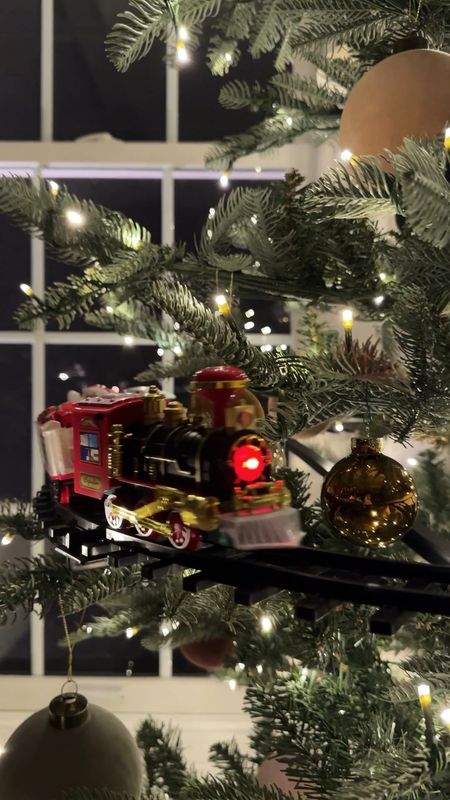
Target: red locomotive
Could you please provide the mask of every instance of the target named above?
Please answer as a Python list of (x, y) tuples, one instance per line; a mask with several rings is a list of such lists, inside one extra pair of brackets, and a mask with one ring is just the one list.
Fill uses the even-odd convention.
[(256, 396), (248, 390), (246, 374), (234, 367), (213, 367), (197, 372), (191, 385), (191, 402), (189, 412), (178, 400), (168, 400), (154, 385), (144, 394), (122, 394), (106, 391), (48, 409), (38, 419), (46, 468), (55, 501), (69, 509), (80, 508), (80, 498), (87, 513), (102, 506), (108, 528), (138, 538), (158, 541), (167, 536), (176, 548), (196, 548), (203, 539), (242, 549), (297, 546), (302, 537), (298, 512), (290, 506), (291, 499), (284, 482), (271, 478), (271, 453), (265, 440), (255, 429), (256, 420), (264, 415)]

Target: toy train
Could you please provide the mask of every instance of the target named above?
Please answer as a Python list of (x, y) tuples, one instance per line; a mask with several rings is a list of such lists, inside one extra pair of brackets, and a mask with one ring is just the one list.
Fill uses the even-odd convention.
[(157, 387), (151, 386), (146, 393), (116, 393), (110, 390), (87, 392), (88, 396), (47, 409), (38, 419), (44, 462), (54, 503), (88, 517), (103, 510), (107, 528), (138, 538), (160, 542), (168, 538), (175, 548), (196, 549), (204, 541), (246, 550), (261, 548), (297, 546), (302, 538), (298, 511), (291, 507), (291, 497), (283, 481), (271, 477), (271, 453), (266, 441), (256, 429), (256, 421), (263, 416), (263, 410), (255, 395), (248, 390), (246, 374), (234, 367), (211, 367), (196, 373), (191, 384), (191, 399), (189, 412), (178, 400), (168, 400)]

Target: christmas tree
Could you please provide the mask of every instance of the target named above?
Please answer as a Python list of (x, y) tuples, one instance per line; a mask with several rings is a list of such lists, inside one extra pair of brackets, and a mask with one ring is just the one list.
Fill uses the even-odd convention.
[[(150, 365), (140, 382), (188, 375), (205, 366), (227, 364), (245, 369), (254, 390), (278, 397), (277, 407), (260, 429), (280, 460), (286, 439), (316, 425), (350, 417), (359, 419), (364, 440), (385, 436), (406, 444), (414, 437), (428, 437), (434, 447), (422, 457), (417, 480), (423, 515), (444, 540), (448, 538), (449, 490), (444, 461), (450, 421), (449, 229), (450, 188), (447, 182), (450, 104), (446, 94), (450, 3), (445, 0), (346, 2), (303, 0), (131, 0), (106, 42), (107, 55), (119, 71), (128, 69), (159, 40), (169, 41), (173, 59), (182, 65), (194, 53), (205, 25), (211, 33), (207, 60), (214, 75), (228, 74), (246, 49), (254, 58), (273, 53), (274, 74), (266, 84), (231, 81), (221, 90), (221, 104), (230, 109), (248, 108), (258, 116), (255, 126), (217, 144), (208, 162), (222, 169), (224, 186), (234, 162), (245, 154), (281, 146), (308, 132), (320, 140), (340, 130), (345, 156), (311, 185), (295, 172), (266, 189), (231, 189), (209, 216), (195, 251), (153, 244), (151, 233), (119, 213), (79, 199), (53, 183), (0, 178), (0, 209), (26, 231), (41, 237), (60, 261), (79, 268), (40, 297), (32, 294), (17, 314), (22, 326), (53, 320), (66, 327), (81, 315), (90, 325), (151, 339), (178, 356), (172, 364)], [(26, 563), (5, 563), (0, 568), (0, 609), (5, 623), (11, 610), (60, 607), (65, 615), (99, 602), (108, 612), (91, 624), (94, 636), (120, 636), (129, 628), (143, 631), (148, 648), (216, 641), (223, 643), (216, 664), (227, 681), (246, 684), (246, 707), (254, 722), (253, 754), (241, 754), (231, 742), (213, 745), (211, 758), (220, 771), (201, 779), (188, 772), (176, 734), (148, 721), (138, 734), (149, 776), (148, 798), (215, 800), (284, 800), (290, 791), (302, 800), (398, 800), (444, 800), (450, 796), (448, 682), (450, 626), (446, 616), (422, 614), (410, 620), (388, 641), (369, 632), (370, 608), (330, 603), (327, 614), (312, 625), (296, 617), (302, 591), (277, 593), (248, 607), (237, 602), (232, 588), (217, 584), (195, 594), (184, 591), (182, 573), (142, 583), (140, 565), (74, 573), (60, 557), (45, 557)], [(352, 127), (351, 102), (359, 85), (392, 58), (407, 64), (404, 73), (394, 65), (392, 79), (411, 78), (407, 107), (420, 107), (413, 126), (395, 138), (395, 107), (371, 122), (366, 135), (360, 122)], [(295, 303), (302, 318), (298, 351), (255, 347), (247, 338), (239, 300), (260, 293)], [(372, 558), (380, 553), (339, 538), (319, 506), (310, 503), (307, 474), (279, 466), (307, 533), (305, 545)], [(43, 533), (27, 506), (4, 502), (1, 528), (33, 540)], [(431, 54), (434, 86), (444, 87), (444, 98), (432, 96), (428, 113), (413, 74), (424, 75)], [(318, 309), (343, 309), (346, 335), (337, 339), (320, 324)], [(353, 341), (352, 317), (375, 322), (381, 330), (381, 343)], [(384, 557), (407, 561), (412, 553), (399, 542)], [(80, 800), (104, 797), (80, 791)], [(378, 219), (391, 214), (389, 227)]]

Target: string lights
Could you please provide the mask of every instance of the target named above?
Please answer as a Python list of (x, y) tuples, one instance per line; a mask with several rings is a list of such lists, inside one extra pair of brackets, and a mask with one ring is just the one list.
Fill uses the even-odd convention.
[(164, 355), (164, 351), (165, 352), (163, 348), (159, 347), (157, 350), (157, 354), (161, 359)]
[(10, 531), (6, 531), (3, 535), (1, 539), (1, 545), (3, 546), (7, 546), (11, 544), (15, 537), (14, 534)]
[(64, 372), (60, 372), (58, 376), (59, 380), (65, 382), (70, 379), (68, 378), (70, 377), (68, 373)]
[(19, 287), (20, 289), (26, 296), (31, 297), (33, 296), (33, 290), (30, 285), (29, 285), (25, 283), (21, 283)]
[(49, 186), (50, 192), (53, 197), (56, 197), (58, 194), (60, 189), (59, 185), (56, 181), (52, 180), (49, 180)]
[(373, 301), (374, 305), (378, 306), (378, 307), (382, 305), (385, 299), (384, 295), (380, 295), (375, 297), (374, 296)]
[(261, 616), (260, 621), (260, 628), (262, 633), (267, 634), (271, 632), (273, 628), (273, 622), (271, 618), (266, 614), (265, 614)]
[(131, 347), (134, 345), (135, 341), (133, 336), (129, 335), (125, 335), (123, 339), (124, 343), (127, 347)]
[(441, 720), (450, 732), (450, 708), (447, 708), (442, 711), (440, 716)]
[(235, 678), (231, 678), (228, 682), (229, 689), (232, 691), (235, 691), (237, 687), (237, 682)]
[(84, 216), (81, 213), (74, 209), (68, 209), (65, 213), (66, 218), (69, 224), (74, 227), (80, 227), (84, 224), (85, 220)]
[(244, 323), (244, 329), (250, 331), (248, 330), (252, 330), (255, 326), (255, 323), (251, 320), (250, 320)]
[(219, 183), (222, 188), (228, 188), (230, 183), (229, 174), (226, 170), (221, 175), (219, 179)]
[(345, 339), (345, 347), (347, 352), (350, 352), (352, 348), (352, 339), (353, 317), (353, 313), (351, 309), (347, 308), (342, 311), (342, 321), (344, 329)]
[(139, 633), (139, 628), (137, 627), (128, 627), (126, 630), (126, 637), (127, 639), (131, 639)]

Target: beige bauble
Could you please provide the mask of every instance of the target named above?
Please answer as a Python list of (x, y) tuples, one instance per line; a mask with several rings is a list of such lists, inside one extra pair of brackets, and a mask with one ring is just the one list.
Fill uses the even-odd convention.
[(340, 145), (342, 150), (348, 149), (357, 156), (383, 154), (385, 149), (396, 151), (406, 137), (433, 137), (439, 134), (443, 136), (446, 123), (450, 120), (450, 55), (440, 51), (421, 49), (415, 49), (398, 53), (383, 60), (368, 70), (353, 88), (345, 104), (340, 124)]
[(302, 787), (296, 788), (296, 781), (288, 777), (285, 772), (287, 765), (278, 760), (276, 757), (269, 757), (262, 762), (259, 767), (256, 778), (258, 783), (261, 787), (267, 787), (274, 786), (279, 788), (286, 794), (291, 794), (299, 800), (306, 800), (306, 796), (302, 791)]
[(57, 698), (46, 708), (35, 713), (24, 721), (8, 740), (0, 760), (0, 799), (5, 800), (61, 800), (69, 790), (85, 786), (91, 790), (105, 788), (113, 792), (126, 794), (138, 800), (141, 795), (143, 780), (143, 772), (140, 752), (133, 738), (121, 721), (113, 714), (98, 706), (89, 704), (79, 694), (76, 701), (78, 706), (67, 714), (59, 715), (62, 698)]

